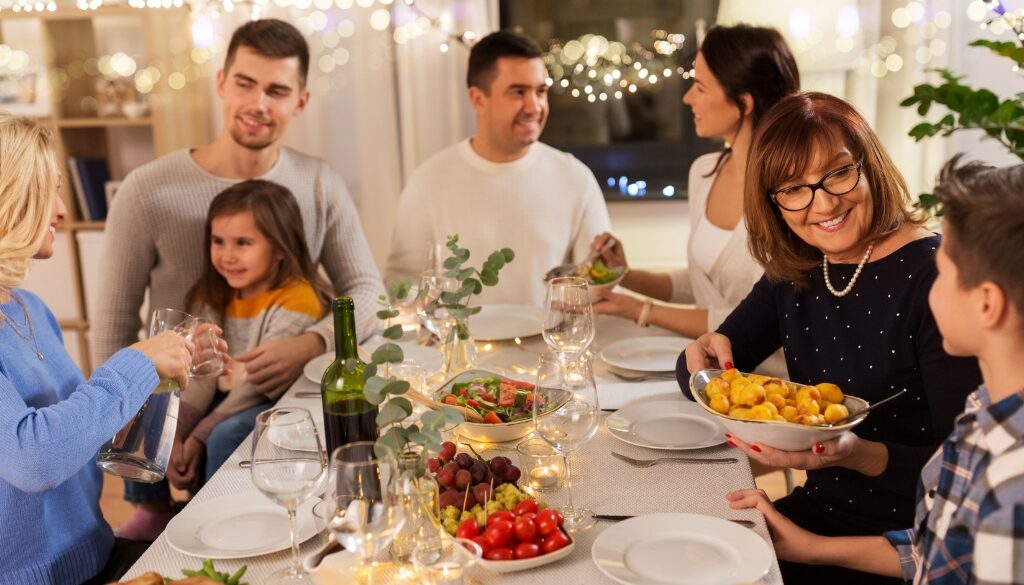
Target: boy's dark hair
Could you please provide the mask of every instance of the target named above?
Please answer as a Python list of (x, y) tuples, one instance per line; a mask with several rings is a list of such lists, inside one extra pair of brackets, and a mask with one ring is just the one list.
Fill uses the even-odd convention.
[(970, 162), (959, 166), (963, 155), (957, 155), (943, 167), (934, 193), (943, 209), (945, 249), (958, 271), (960, 283), (966, 288), (972, 288), (985, 281), (990, 281), (1001, 287), (1020, 316), (1024, 316), (1024, 164), (998, 168), (979, 162)]
[(215, 218), (245, 212), (252, 212), (257, 228), (270, 243), (272, 248), (283, 256), (273, 275), (270, 288), (275, 289), (299, 280), (308, 282), (316, 292), (322, 308), (326, 310), (332, 296), (331, 288), (319, 275), (306, 243), (301, 213), (293, 194), (284, 186), (266, 180), (247, 180), (235, 184), (218, 194), (211, 203), (208, 213), (205, 230), (205, 258), (203, 275), (188, 293), (188, 307), (204, 304), (222, 316), (235, 292), (213, 265), (210, 252), (212, 236), (212, 222)]
[(237, 49), (244, 46), (261, 56), (272, 58), (281, 58), (298, 57), (300, 64), (299, 78), (300, 88), (305, 88), (308, 75), (310, 57), (308, 45), (304, 37), (293, 25), (279, 19), (261, 19), (244, 24), (235, 30), (229, 42), (224, 67), (226, 73), (232, 66)]
[(503, 30), (489, 34), (476, 43), (471, 49), (470, 54), (467, 75), (467, 86), (480, 88), (485, 94), (489, 93), (490, 87), (496, 76), (496, 64), (498, 59), (503, 57), (524, 58), (530, 59), (542, 57), (543, 52), (539, 45), (531, 38), (518, 32)]

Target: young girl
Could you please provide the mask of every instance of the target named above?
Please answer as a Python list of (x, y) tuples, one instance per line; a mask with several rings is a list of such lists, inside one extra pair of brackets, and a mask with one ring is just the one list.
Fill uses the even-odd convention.
[[(236, 184), (217, 195), (209, 208), (206, 227), (206, 243), (209, 250), (203, 275), (190, 291), (187, 301), (192, 313), (207, 316), (222, 325), (224, 338), (235, 353), (246, 352), (267, 340), (298, 335), (323, 316), (331, 295), (329, 286), (319, 277), (307, 248), (299, 207), (290, 191), (281, 185), (261, 180), (248, 180)], [(193, 389), (182, 395), (176, 438), (167, 472), (169, 483), (180, 489), (194, 487), (210, 477), (252, 431), (256, 415), (273, 404), (245, 379), (245, 368), (237, 364), (230, 373), (214, 381), (193, 384)], [(166, 482), (148, 485), (126, 482), (125, 499), (142, 505), (119, 530), (120, 536), (141, 540), (154, 540), (175, 512)]]

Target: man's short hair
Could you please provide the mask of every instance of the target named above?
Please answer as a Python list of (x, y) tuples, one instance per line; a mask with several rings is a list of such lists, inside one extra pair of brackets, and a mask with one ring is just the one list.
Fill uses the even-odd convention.
[(261, 19), (244, 24), (234, 31), (228, 46), (224, 67), (226, 73), (233, 63), (237, 49), (243, 46), (264, 57), (275, 58), (283, 58), (298, 57), (300, 62), (299, 81), (301, 88), (305, 88), (309, 69), (309, 49), (306, 40), (294, 26), (284, 21), (276, 19)]
[(543, 52), (539, 45), (531, 38), (525, 35), (514, 31), (502, 30), (490, 34), (478, 41), (471, 49), (467, 74), (467, 87), (476, 87), (487, 93), (496, 76), (496, 65), (499, 58), (506, 57), (534, 59), (542, 57)]
[(943, 210), (945, 249), (952, 262), (956, 265), (961, 285), (969, 289), (987, 280), (1001, 287), (1019, 314), (1024, 316), (1024, 164), (998, 168), (978, 162), (972, 162), (961, 165), (961, 154), (944, 165), (934, 193)]

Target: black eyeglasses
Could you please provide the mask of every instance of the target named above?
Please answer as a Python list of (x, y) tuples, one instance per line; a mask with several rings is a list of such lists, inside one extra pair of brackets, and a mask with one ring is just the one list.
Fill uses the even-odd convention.
[(863, 161), (863, 155), (857, 162), (835, 169), (826, 174), (817, 183), (797, 185), (774, 191), (770, 190), (766, 193), (772, 201), (781, 208), (790, 211), (800, 211), (806, 209), (812, 204), (817, 190), (821, 189), (834, 196), (839, 196), (851, 192), (859, 183)]

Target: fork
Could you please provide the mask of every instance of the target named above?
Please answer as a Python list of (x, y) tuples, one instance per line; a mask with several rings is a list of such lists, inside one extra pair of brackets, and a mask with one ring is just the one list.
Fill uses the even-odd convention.
[(615, 457), (637, 467), (644, 468), (651, 467), (661, 462), (669, 461), (676, 462), (692, 463), (723, 464), (738, 463), (738, 459), (734, 458), (699, 458), (677, 457), (662, 457), (654, 459), (635, 459), (614, 451), (610, 453)]
[(613, 370), (609, 370), (610, 373), (617, 378), (623, 381), (630, 382), (641, 382), (649, 379), (662, 380), (675, 380), (677, 375), (673, 372), (650, 373), (640, 374), (624, 374)]

